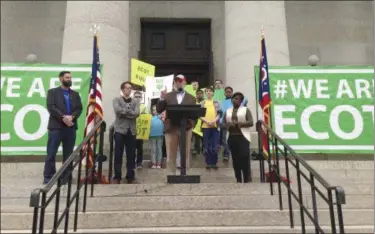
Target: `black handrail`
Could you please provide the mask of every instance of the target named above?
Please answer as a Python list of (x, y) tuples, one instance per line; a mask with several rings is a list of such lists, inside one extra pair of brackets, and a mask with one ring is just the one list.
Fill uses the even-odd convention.
[[(83, 140), (63, 164), (61, 168), (56, 173), (48, 183), (44, 187), (33, 190), (30, 197), (30, 205), (34, 210), (33, 215), (32, 232), (33, 234), (40, 233), (38, 234), (46, 233), (44, 226), (45, 222), (45, 213), (46, 209), (54, 197), (55, 199), (55, 204), (53, 220), (53, 227), (51, 233), (57, 233), (58, 227), (65, 218), (64, 229), (64, 233), (68, 233), (69, 221), (69, 213), (71, 205), (75, 202), (74, 221), (74, 226), (73, 230), (77, 232), (80, 190), (84, 185), (83, 208), (83, 213), (86, 213), (86, 207), (88, 183), (89, 176), (91, 179), (91, 197), (93, 197), (94, 180), (95, 166), (98, 161), (98, 173), (99, 177), (98, 181), (100, 182), (102, 171), (104, 134), (106, 130), (106, 123), (102, 120), (96, 124), (94, 128)], [(93, 161), (93, 166), (90, 170), (90, 175), (88, 166), (85, 167), (85, 177), (81, 180), (82, 159), (86, 154), (86, 165), (89, 165), (89, 157), (88, 157), (91, 147), (88, 147), (89, 143), (93, 145), (92, 149), (94, 157)], [(64, 184), (67, 184), (67, 188), (66, 207), (59, 216), (60, 197), (61, 189)], [(73, 171), (78, 165), (77, 185), (75, 193), (71, 194)], [(100, 135), (98, 153), (96, 153), (98, 131)], [(56, 184), (57, 186), (47, 198), (47, 195)]]
[[(326, 233), (322, 228), (319, 222), (316, 194), (318, 194), (327, 204), (329, 209), (331, 232), (329, 232), (334, 234), (339, 233), (344, 234), (344, 227), (342, 209), (342, 205), (346, 203), (344, 188), (337, 186), (332, 186), (317, 172), (279, 136), (263, 121), (258, 121), (256, 126), (258, 133), (258, 143), (260, 163), (261, 182), (265, 182), (265, 175), (264, 160), (266, 160), (268, 164), (268, 172), (271, 195), (274, 195), (272, 179), (271, 176), (275, 174), (277, 181), (278, 188), (279, 206), (280, 210), (283, 210), (283, 205), (281, 189), (281, 182), (287, 187), (288, 204), (290, 223), (290, 227), (294, 229), (294, 218), (292, 204), (292, 197), (298, 202), (299, 206), (301, 222), (301, 230), (303, 234), (306, 234), (305, 214), (313, 224), (315, 229), (315, 233)], [(313, 211), (312, 215), (304, 204), (303, 199), (303, 193), (301, 181), (302, 177), (310, 186)], [(297, 195), (291, 187), (291, 177), (289, 167), (290, 163), (296, 170), (298, 193)], [(280, 172), (280, 152), (284, 158), (285, 166), (286, 178), (283, 178)], [(263, 141), (265, 135), (269, 146), (267, 150), (269, 156), (265, 155), (262, 149)], [(324, 192), (316, 186), (316, 182), (319, 182), (324, 188)], [(307, 176), (301, 169), (302, 165), (308, 172)], [(335, 216), (337, 217), (339, 230), (337, 230)], [(272, 154), (276, 164), (272, 164), (271, 159)], [(280, 144), (284, 148), (280, 149)], [(336, 213), (334, 208), (336, 205)]]

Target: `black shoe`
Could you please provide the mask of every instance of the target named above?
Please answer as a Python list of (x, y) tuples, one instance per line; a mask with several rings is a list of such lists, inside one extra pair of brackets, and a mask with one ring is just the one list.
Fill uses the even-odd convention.
[(126, 182), (127, 180), (127, 184), (137, 184), (137, 181), (134, 179), (127, 179)]
[(206, 165), (206, 169), (209, 169), (207, 170), (211, 169), (211, 165)]
[(211, 165), (211, 169), (212, 168), (216, 170), (218, 169), (218, 166), (216, 165)]

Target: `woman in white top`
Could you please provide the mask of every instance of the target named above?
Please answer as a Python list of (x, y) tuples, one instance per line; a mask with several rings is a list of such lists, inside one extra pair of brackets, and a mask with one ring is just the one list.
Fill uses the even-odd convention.
[(250, 149), (251, 135), (250, 128), (254, 125), (252, 116), (251, 112), (248, 108), (240, 105), (244, 99), (244, 94), (237, 92), (232, 97), (233, 108), (228, 109), (225, 113), (223, 119), (223, 126), (227, 129), (229, 134), (228, 141), (228, 145), (230, 149), (232, 156), (233, 166), (235, 174), (236, 179), (238, 183), (248, 183), (250, 180)]

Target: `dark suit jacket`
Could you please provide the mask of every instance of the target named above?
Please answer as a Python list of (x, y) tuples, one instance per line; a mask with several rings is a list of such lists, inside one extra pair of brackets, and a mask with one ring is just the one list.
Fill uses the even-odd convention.
[[(167, 93), (165, 98), (163, 99), (165, 100), (159, 100), (156, 107), (158, 113), (161, 113), (166, 110), (167, 106), (170, 105), (176, 105), (178, 104), (177, 99), (177, 94), (176, 90), (171, 92)], [(186, 92), (185, 93), (184, 98), (180, 104), (183, 105), (196, 105), (196, 101), (195, 97), (190, 94)], [(172, 123), (172, 122), (168, 117), (166, 113), (166, 117), (164, 125), (165, 131), (169, 130), (173, 127), (179, 127), (179, 123)], [(194, 121), (193, 120), (189, 120), (187, 124), (187, 129), (191, 129), (194, 125)]]
[[(64, 115), (68, 114), (67, 113), (64, 95), (63, 93), (63, 89), (59, 87), (48, 90), (47, 99), (47, 109), (50, 114), (49, 119), (48, 126), (48, 130), (59, 129), (66, 126), (62, 120)], [(74, 118), (74, 123), (73, 127), (77, 128), (77, 120), (80, 116), (82, 112), (82, 104), (81, 99), (78, 93), (72, 90), (71, 91), (70, 96), (71, 110), (71, 114)]]

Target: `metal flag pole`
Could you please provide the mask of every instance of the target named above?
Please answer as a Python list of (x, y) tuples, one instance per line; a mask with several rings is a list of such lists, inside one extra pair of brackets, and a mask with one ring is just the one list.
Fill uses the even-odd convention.
[[(94, 183), (100, 183), (101, 178), (98, 178), (96, 172), (95, 158), (97, 142), (97, 132), (95, 133), (93, 137), (93, 142), (90, 141), (90, 148), (92, 143), (92, 155), (91, 159), (92, 163), (91, 173), (89, 174), (91, 181), (92, 179)], [(95, 110), (96, 102), (96, 87), (93, 86), (96, 85), (96, 77), (97, 69), (92, 69), (92, 75), (91, 73), (92, 81), (90, 91), (90, 93), (92, 89), (95, 92), (92, 94), (94, 98), (90, 100), (89, 101), (89, 105), (91, 105), (93, 109), (94, 118), (93, 119), (94, 123), (94, 127), (97, 123), (97, 114)], [(93, 24), (89, 31), (93, 33), (93, 37), (94, 41), (95, 39), (97, 40), (98, 32), (100, 28), (98, 24)], [(93, 49), (93, 63), (97, 63), (97, 51)], [(91, 92), (89, 95), (91, 96)]]

